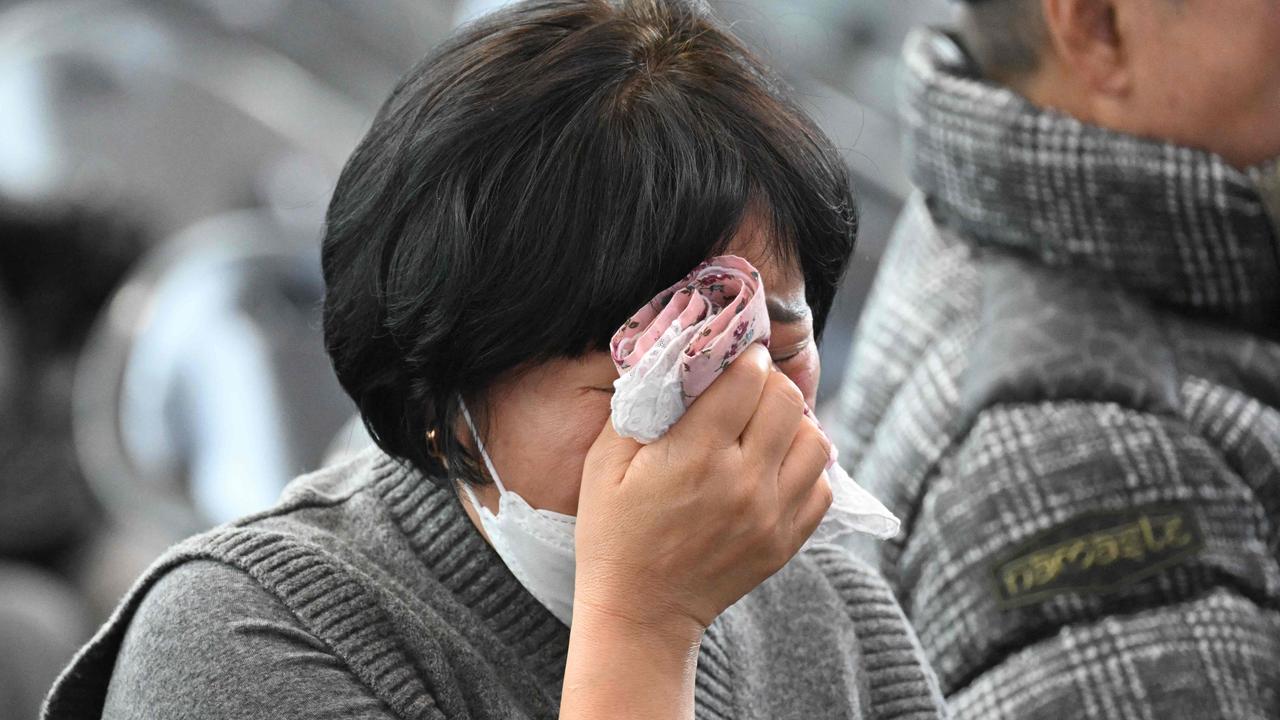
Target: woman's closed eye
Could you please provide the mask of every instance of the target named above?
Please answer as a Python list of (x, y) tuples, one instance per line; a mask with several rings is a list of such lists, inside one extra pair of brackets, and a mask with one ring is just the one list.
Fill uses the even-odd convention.
[(773, 362), (780, 365), (788, 362), (797, 358), (801, 354), (802, 350), (800, 350), (789, 354), (783, 357), (776, 357), (772, 358)]

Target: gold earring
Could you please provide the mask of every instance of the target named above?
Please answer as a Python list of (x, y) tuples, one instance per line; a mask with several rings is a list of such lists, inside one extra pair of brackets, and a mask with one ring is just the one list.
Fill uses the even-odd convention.
[(440, 450), (437, 439), (437, 430), (433, 427), (427, 434), (427, 438), (429, 442), (431, 454), (439, 460), (443, 462), (444, 458), (443, 454)]

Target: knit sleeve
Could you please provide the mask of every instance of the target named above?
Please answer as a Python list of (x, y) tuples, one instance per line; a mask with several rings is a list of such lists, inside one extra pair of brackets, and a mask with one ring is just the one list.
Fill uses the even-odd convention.
[(894, 571), (898, 593), (958, 718), (1271, 717), (1280, 712), (1280, 614), (1266, 601), (1280, 586), (1271, 525), (1259, 496), (1274, 490), (1250, 485), (1214, 446), (1179, 419), (1099, 402), (1063, 401), (993, 406), (981, 413), (967, 435), (926, 480), (899, 544)]
[(245, 573), (215, 561), (191, 561), (175, 568), (157, 581), (144, 598), (127, 631), (111, 679), (102, 716), (105, 720), (272, 717), (284, 720), (310, 718), (353, 718), (359, 720), (389, 720), (395, 716), (320, 640), (305, 630), (291, 612), (275, 597)]

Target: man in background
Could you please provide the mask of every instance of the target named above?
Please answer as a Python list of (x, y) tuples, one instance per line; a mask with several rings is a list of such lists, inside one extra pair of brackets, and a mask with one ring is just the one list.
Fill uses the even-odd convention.
[(907, 164), (919, 191), (902, 216), (862, 322), (836, 423), (848, 469), (903, 519), (904, 531), (877, 551), (959, 718), (1280, 718), (1280, 162), (1280, 3), (1276, 0), (974, 0), (964, 4), (959, 32), (919, 31), (907, 44), (904, 106)]

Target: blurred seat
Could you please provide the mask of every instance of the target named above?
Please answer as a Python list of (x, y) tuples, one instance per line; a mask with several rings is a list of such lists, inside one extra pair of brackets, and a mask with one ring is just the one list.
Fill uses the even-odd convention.
[[(181, 536), (270, 503), (288, 477), (317, 466), (324, 446), (352, 410), (333, 378), (320, 343), (318, 245), (321, 217), (338, 170), (400, 73), (448, 30), (453, 2), (408, 0), (356, 3), (339, 0), (0, 0), (0, 199), (42, 207), (108, 207), (128, 214), (152, 249), (113, 302), (75, 371), (74, 454), (108, 517), (58, 559), (56, 569), (72, 578), (98, 621), (157, 552)], [(29, 440), (30, 431), (0, 446), (10, 466), (31, 470), (9, 480), (20, 489), (49, 480), (49, 448)], [(25, 548), (58, 526), (11, 502), (0, 519)], [(26, 494), (58, 504), (59, 520), (74, 520), (76, 508), (48, 491)]]
[[(114, 299), (111, 312), (96, 332), (77, 373), (75, 427), (78, 456), (96, 493), (117, 521), (154, 521), (161, 537), (176, 537), (270, 502), (285, 479), (312, 466), (350, 409), (334, 382), (319, 341), (318, 222), (338, 169), (371, 118), (375, 107), (361, 93), (384, 94), (407, 61), (398, 58), (419, 34), (425, 45), (447, 29), (448, 8), (418, 8), (397, 0), (376, 9), (352, 9), (328, 0), (313, 2), (307, 33), (298, 34), (287, 10), (298, 3), (112, 0), (34, 0), (0, 9), (0, 102), (9, 110), (0, 142), (0, 195), (47, 205), (74, 204), (81, 198), (129, 210), (159, 244)], [(398, 40), (379, 53), (375, 36), (408, 16), (421, 22), (400, 24)], [(263, 207), (263, 211), (226, 213), (241, 207)], [(333, 68), (359, 68), (344, 75)]]
[(317, 227), (311, 222), (290, 223), (262, 211), (239, 211), (202, 221), (154, 250), (117, 293), (85, 349), (76, 378), (74, 422), (77, 451), (86, 476), (111, 515), (126, 525), (133, 522), (157, 524), (172, 539), (271, 505), (288, 479), (319, 466), (328, 443), (354, 410), (334, 378), (321, 340), (320, 310), (323, 293), (317, 246)]
[(56, 576), (31, 566), (0, 561), (0, 716), (7, 718), (35, 718), (48, 688), (85, 638), (89, 623), (85, 610), (73, 589)]
[[(153, 237), (165, 238), (196, 221), (228, 209), (267, 204), (280, 168), (305, 168), (307, 177), (294, 184), (289, 204), (322, 207), (336, 174), (371, 119), (376, 107), (336, 89), (298, 61), (256, 40), (244, 29), (226, 27), (187, 3), (116, 0), (33, 0), (0, 11), (0, 105), (6, 109), (0, 134), (0, 195), (28, 202), (75, 205), (87, 200), (131, 209)], [(385, 93), (401, 68), (384, 72)]]
[(315, 78), (355, 100), (362, 107), (374, 108), (381, 104), (402, 72), (420, 59), (451, 30), (457, 0), (385, 0), (354, 2), (347, 0), (166, 0), (165, 4), (197, 12), (224, 30), (269, 48), (307, 70)]

